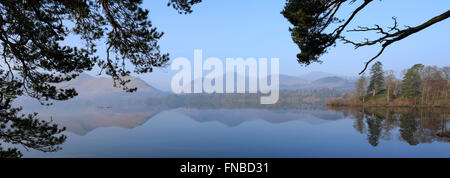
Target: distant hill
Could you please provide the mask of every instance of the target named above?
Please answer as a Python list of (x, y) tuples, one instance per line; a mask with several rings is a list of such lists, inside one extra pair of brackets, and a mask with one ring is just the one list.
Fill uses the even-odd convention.
[[(112, 78), (96, 77), (86, 74), (82, 74), (75, 79), (68, 82), (63, 82), (55, 85), (59, 88), (75, 88), (78, 94), (79, 95), (66, 101), (50, 101), (55, 105), (51, 106), (59, 109), (68, 108), (73, 109), (83, 106), (83, 107), (88, 106), (103, 108), (103, 107), (110, 108), (119, 108), (125, 106), (134, 106), (143, 104), (148, 98), (167, 95), (167, 94), (151, 86), (141, 79), (137, 77), (128, 77), (132, 81), (126, 85), (129, 87), (138, 87), (137, 91), (132, 93), (124, 91), (122, 88), (114, 87)], [(31, 110), (32, 112), (43, 109), (43, 108), (36, 99), (23, 96), (14, 101), (19, 106), (23, 106), (25, 110)]]
[(322, 78), (333, 77), (340, 77), (349, 80), (356, 80), (360, 77), (358, 76), (347, 76), (336, 74), (328, 73), (326, 72), (315, 71), (302, 75), (299, 76), (299, 77), (310, 80), (317, 80)]
[[(292, 76), (280, 74), (279, 77), (279, 85), (281, 90), (299, 90), (322, 89), (326, 88), (333, 89), (350, 89), (354, 87), (355, 80), (348, 77), (337, 76), (329, 73), (332, 76), (322, 77), (318, 78), (316, 77), (312, 77), (308, 78), (304, 77)], [(246, 91), (248, 91), (249, 77), (245, 77), (246, 84), (245, 82)], [(226, 87), (226, 75), (223, 75), (223, 80), (224, 92)], [(237, 81), (236, 78), (234, 79), (235, 87), (236, 90), (236, 83)], [(320, 75), (324, 76), (325, 75), (329, 75), (326, 73), (321, 73)], [(191, 83), (191, 88), (193, 88), (194, 80)], [(311, 78), (317, 78), (317, 79), (312, 80)], [(269, 77), (266, 81), (270, 81)], [(200, 78), (195, 81), (201, 80)], [(235, 75), (235, 77), (238, 76), (239, 75)]]
[(128, 79), (131, 81), (126, 85), (131, 88), (136, 87), (139, 89), (134, 93), (128, 93), (124, 91), (121, 87), (113, 87), (114, 83), (111, 78), (101, 77), (94, 77), (84, 73), (72, 81), (61, 83), (55, 86), (62, 88), (75, 88), (78, 93), (80, 97), (86, 97), (90, 98), (94, 97), (116, 95), (129, 95), (144, 94), (148, 96), (156, 96), (164, 93), (151, 86), (141, 79), (140, 78), (131, 76), (124, 79)]
[(354, 87), (355, 81), (355, 80), (345, 78), (345, 77), (338, 76), (334, 76), (324, 77), (314, 80), (309, 80), (305, 78), (301, 77), (297, 77), (284, 75), (280, 75), (280, 89), (289, 90), (299, 90), (322, 89), (326, 88), (331, 89), (350, 89)]
[(331, 77), (327, 77), (321, 78), (312, 82), (311, 85), (312, 88), (325, 88), (344, 89), (353, 88), (355, 83), (355, 81), (346, 79), (341, 77), (333, 76)]
[(317, 80), (321, 78), (336, 76), (338, 75), (324, 72), (316, 71), (312, 71), (314, 72), (310, 72), (306, 74), (299, 76), (302, 78), (308, 79), (311, 80)]
[(306, 86), (310, 85), (311, 81), (307, 79), (299, 77), (291, 76), (281, 74), (279, 75), (280, 89), (291, 90), (301, 89), (306, 87)]

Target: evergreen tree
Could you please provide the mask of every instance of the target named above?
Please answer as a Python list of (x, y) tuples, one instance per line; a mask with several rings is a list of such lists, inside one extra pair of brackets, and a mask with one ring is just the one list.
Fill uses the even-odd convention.
[[(169, 61), (168, 54), (160, 52), (158, 41), (163, 34), (154, 27), (148, 17), (149, 11), (141, 8), (142, 0), (131, 0), (125, 1), (111, 0), (0, 0), (0, 7), (0, 79), (0, 142), (9, 145), (21, 145), (25, 147), (45, 152), (52, 152), (60, 150), (60, 146), (67, 138), (61, 134), (65, 129), (49, 121), (39, 120), (36, 113), (27, 115), (20, 113), (22, 108), (13, 106), (14, 100), (18, 97), (24, 95), (38, 99), (41, 103), (49, 104), (47, 100), (67, 100), (77, 95), (74, 88), (56, 88), (55, 84), (71, 80), (83, 72), (88, 71), (97, 66), (105, 73), (114, 79), (114, 85), (119, 84), (125, 91), (135, 91), (137, 88), (128, 88), (125, 84), (129, 82), (126, 78), (131, 72), (140, 73), (151, 73), (154, 67), (162, 67)], [(170, 0), (168, 5), (174, 8), (181, 13), (190, 13), (192, 5), (201, 2), (201, 0)], [(4, 148), (0, 145), (0, 157), (21, 157), (22, 153), (18, 149)], [(98, 56), (98, 50), (106, 51), (105, 57)], [(76, 42), (70, 40), (75, 38), (81, 39)]]
[(407, 71), (403, 78), (401, 88), (402, 86), (402, 95), (406, 97), (411, 97), (416, 96), (420, 93), (421, 87), (421, 80), (420, 71), (425, 67), (421, 64), (417, 64), (415, 65), (409, 69)]
[[(123, 87), (125, 91), (135, 91), (137, 88), (129, 88), (124, 85), (130, 81), (125, 78), (132, 72), (139, 74), (152, 72), (153, 68), (165, 66), (169, 59), (168, 54), (161, 52), (157, 41), (162, 37), (163, 32), (158, 32), (149, 19), (149, 10), (141, 8), (142, 0), (130, 0), (126, 1), (114, 0), (42, 0), (38, 1), (2, 0), (0, 4), (0, 37), (1, 67), (6, 70), (10, 81), (20, 77), (22, 85), (21, 89), (29, 96), (39, 99), (67, 100), (77, 95), (76, 91), (72, 88), (64, 89), (57, 89), (53, 84), (71, 80), (83, 72), (91, 70), (94, 66), (98, 66), (105, 74), (111, 76), (116, 84)], [(170, 0), (168, 5), (172, 6), (181, 13), (190, 13), (192, 5), (200, 2), (202, 0)], [(97, 50), (106, 51), (105, 57), (99, 57)], [(75, 42), (69, 40), (77, 37), (81, 41)]]
[(368, 92), (372, 93), (373, 96), (377, 95), (375, 94), (377, 93), (384, 88), (384, 82), (385, 84), (384, 77), (384, 73), (382, 67), (382, 63), (378, 61), (372, 67), (370, 73), (371, 73), (370, 82), (368, 89)]

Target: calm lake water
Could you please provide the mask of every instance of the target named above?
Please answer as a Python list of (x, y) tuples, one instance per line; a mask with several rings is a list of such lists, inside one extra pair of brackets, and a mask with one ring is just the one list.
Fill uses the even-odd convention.
[(68, 140), (61, 146), (62, 150), (50, 153), (45, 153), (33, 150), (28, 151), (21, 149), (25, 157), (214, 157), (339, 157), (450, 157), (450, 138), (437, 136), (441, 133), (447, 132), (450, 124), (448, 111), (444, 109), (427, 110), (409, 109), (366, 109), (357, 108), (307, 109), (303, 110), (293, 109), (203, 109), (187, 108), (165, 109), (153, 109), (149, 108), (136, 110), (115, 108), (86, 108), (81, 111), (63, 112), (64, 114), (51, 114), (55, 111), (48, 110), (56, 123), (67, 127), (65, 134)]

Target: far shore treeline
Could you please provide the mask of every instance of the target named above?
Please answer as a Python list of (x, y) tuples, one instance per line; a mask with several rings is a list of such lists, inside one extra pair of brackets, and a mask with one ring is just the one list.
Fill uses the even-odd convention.
[(355, 89), (353, 93), (348, 93), (341, 97), (329, 100), (326, 104), (333, 106), (372, 106), (407, 107), (442, 107), (449, 108), (450, 106), (449, 92), (450, 86), (450, 67), (446, 66), (441, 68), (434, 66), (425, 66), (422, 64), (415, 64), (410, 68), (402, 72), (402, 79), (397, 79), (393, 70), (383, 71), (381, 62), (377, 62), (371, 67), (369, 79), (363, 74), (355, 84)]

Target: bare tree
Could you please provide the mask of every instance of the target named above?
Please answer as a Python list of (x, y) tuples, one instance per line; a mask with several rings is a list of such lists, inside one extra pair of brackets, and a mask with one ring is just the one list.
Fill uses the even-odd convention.
[(396, 84), (395, 71), (391, 70), (387, 70), (389, 71), (385, 71), (386, 88), (386, 100), (388, 104), (390, 102), (391, 94), (396, 90), (394, 89)]

